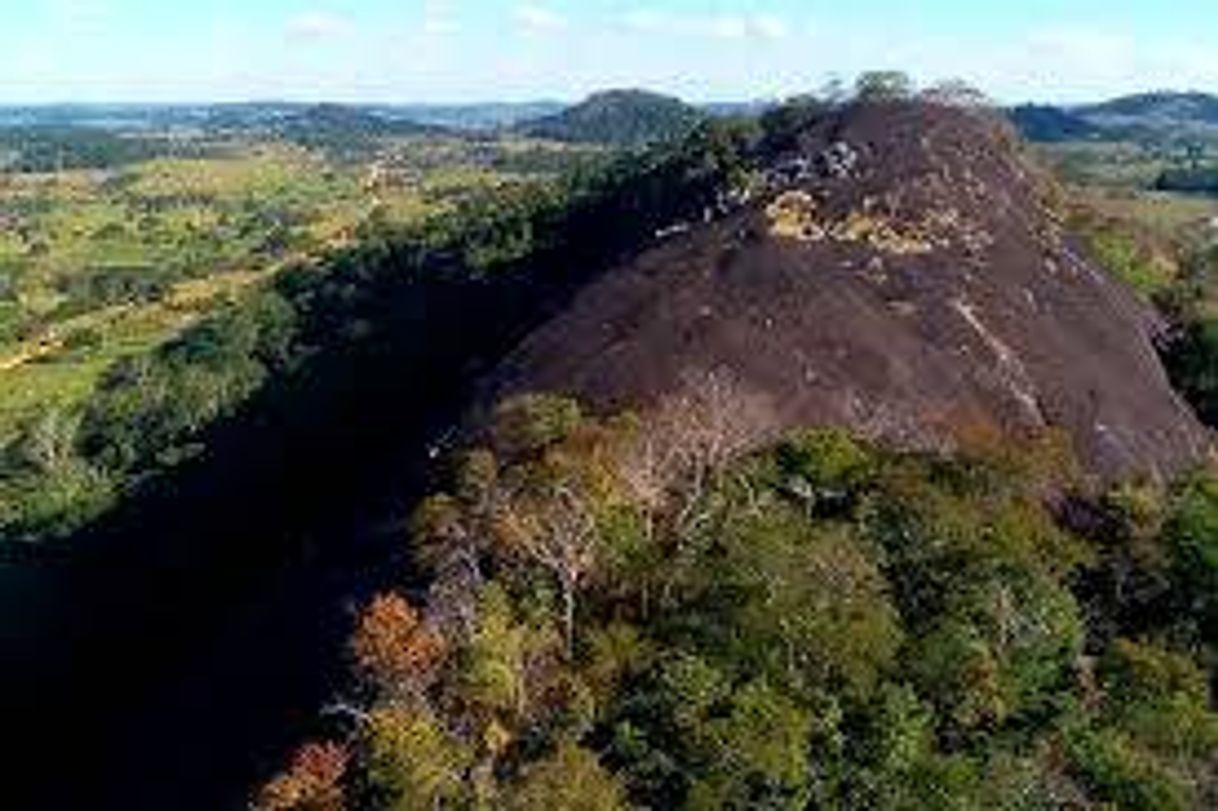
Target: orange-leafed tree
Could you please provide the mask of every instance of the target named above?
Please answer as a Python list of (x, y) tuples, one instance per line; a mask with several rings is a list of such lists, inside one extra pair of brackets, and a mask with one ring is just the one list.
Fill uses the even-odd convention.
[(258, 811), (342, 811), (346, 808), (342, 783), (348, 768), (349, 754), (345, 747), (334, 743), (310, 743), (297, 750), (288, 769), (271, 780), (260, 790), (253, 806)]
[(447, 650), (445, 640), (428, 626), (418, 611), (402, 596), (390, 593), (376, 596), (360, 615), (351, 643), (351, 648), (357, 665), (383, 689), (399, 692), (421, 694), (432, 682)]

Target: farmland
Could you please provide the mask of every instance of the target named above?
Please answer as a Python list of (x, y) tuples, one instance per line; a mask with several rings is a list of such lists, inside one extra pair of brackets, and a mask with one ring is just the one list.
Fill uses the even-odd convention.
[(522, 140), (426, 135), (382, 139), (360, 156), (339, 156), (277, 138), (255, 138), (246, 134), (161, 157), (104, 168), (21, 173), (11, 169), (0, 175), (0, 447), (32, 420), (50, 411), (69, 412), (87, 396), (102, 373), (119, 359), (162, 345), (221, 303), (238, 298), (283, 267), (306, 260), (354, 240), (362, 227), (408, 224), (449, 208), (471, 190), (502, 184), (535, 181), (562, 167), (577, 151), (566, 147)]

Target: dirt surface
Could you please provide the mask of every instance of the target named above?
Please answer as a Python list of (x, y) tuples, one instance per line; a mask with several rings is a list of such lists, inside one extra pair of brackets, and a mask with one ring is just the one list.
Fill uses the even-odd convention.
[(527, 390), (569, 392), (601, 408), (647, 408), (705, 375), (727, 377), (773, 403), (771, 425), (757, 425), (758, 437), (791, 426), (837, 424), (911, 447), (951, 447), (962, 433), (982, 425), (1015, 433), (1054, 425), (1068, 432), (1087, 471), (1105, 479), (1136, 474), (1167, 476), (1204, 458), (1211, 439), (1170, 387), (1153, 346), (1162, 325), (1148, 307), (1084, 256), (1047, 207), (1040, 184), (1003, 132), (975, 112), (908, 104), (853, 108), (819, 123), (803, 135), (798, 150), (775, 160), (762, 190), (736, 209), (690, 227), (675, 223), (670, 237), (584, 289), (570, 308), (527, 338), (486, 383), (487, 399)]

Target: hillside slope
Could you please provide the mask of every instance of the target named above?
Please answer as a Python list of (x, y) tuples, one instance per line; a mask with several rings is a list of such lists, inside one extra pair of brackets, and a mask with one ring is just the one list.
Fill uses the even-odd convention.
[(705, 117), (701, 112), (678, 99), (640, 90), (612, 90), (594, 94), (581, 103), (555, 114), (522, 124), (522, 131), (529, 136), (569, 142), (594, 143), (633, 147), (683, 136)]
[(1057, 223), (1030, 171), (993, 124), (966, 112), (911, 104), (858, 107), (824, 119), (802, 134), (797, 149), (775, 160), (765, 174), (763, 190), (729, 200), (704, 224), (675, 223), (674, 235), (584, 290), (571, 308), (528, 337), (487, 383), (488, 398), (534, 389), (573, 394), (599, 406), (644, 408), (708, 379), (729, 379), (758, 403), (757, 439), (796, 425), (839, 424), (909, 447), (951, 447), (962, 434), (997, 429), (1011, 433), (1054, 427), (1065, 430), (1088, 471), (1103, 478), (1139, 473), (1169, 475), (1203, 458), (1209, 437), (1170, 387), (1152, 343), (1162, 326), (1150, 310), (1096, 267)]
[(1007, 114), (1012, 123), (1027, 140), (1040, 143), (1052, 143), (1076, 140), (1084, 140), (1096, 137), (1103, 133), (1101, 129), (1084, 118), (1063, 108), (1050, 105), (1024, 104), (1010, 109)]
[(1155, 129), (1200, 128), (1206, 129), (1218, 126), (1218, 97), (1201, 92), (1172, 92), (1162, 91), (1124, 96), (1104, 102), (1075, 109), (1074, 113), (1099, 126), (1141, 126)]

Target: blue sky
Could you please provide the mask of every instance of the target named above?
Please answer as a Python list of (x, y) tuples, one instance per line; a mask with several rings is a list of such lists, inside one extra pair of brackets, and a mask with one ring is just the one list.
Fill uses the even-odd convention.
[(4, 0), (0, 16), (0, 102), (292, 99), (307, 100), (456, 101), (543, 98), (571, 99), (607, 86), (646, 86), (698, 100), (771, 97), (816, 88), (834, 75), (848, 80), (863, 69), (904, 68), (924, 83), (946, 77), (963, 77), (1003, 100), (1080, 100), (1142, 89), (1174, 87), (1218, 91), (1218, 17), (1210, 0), (635, 0), (66, 0)]

